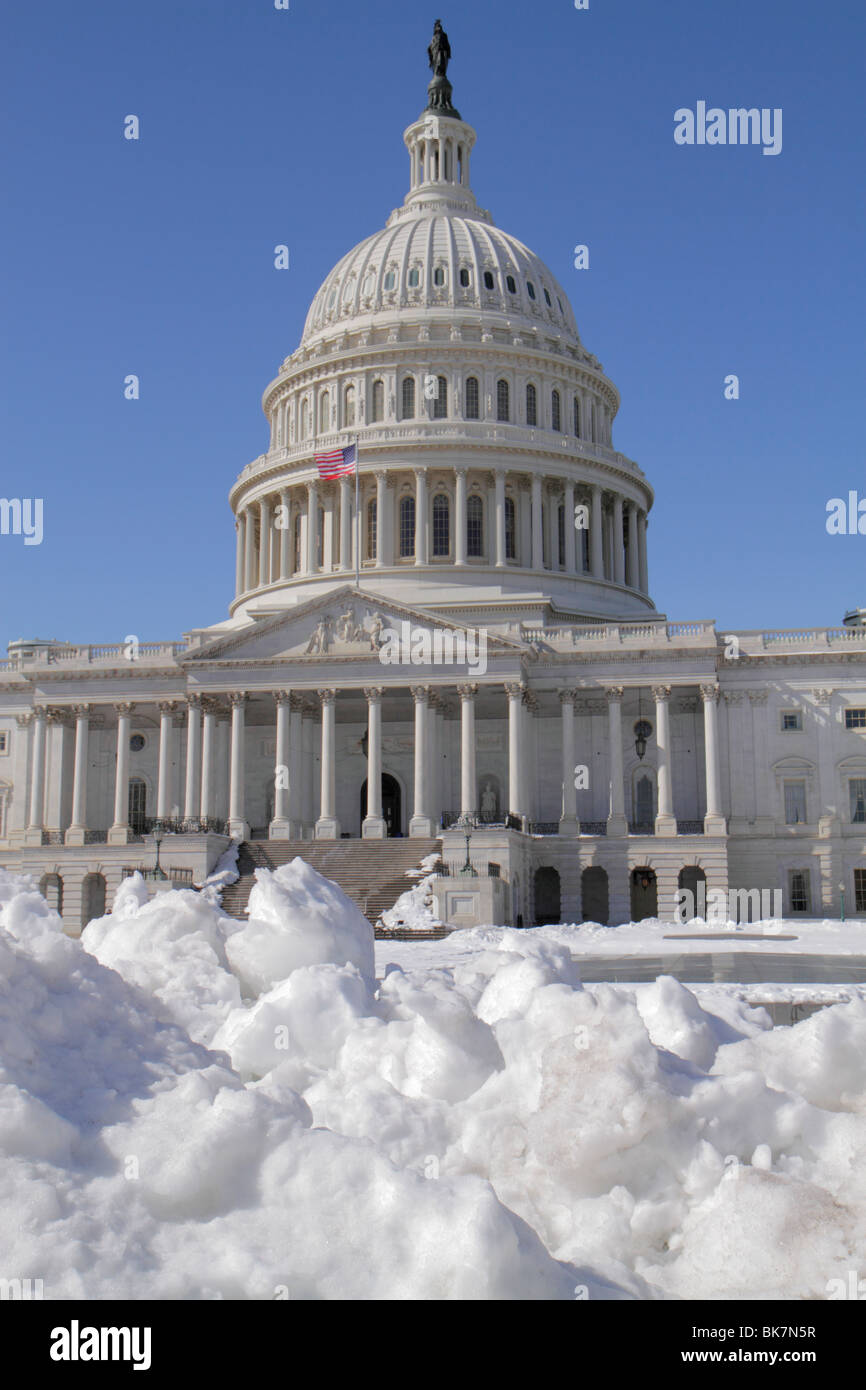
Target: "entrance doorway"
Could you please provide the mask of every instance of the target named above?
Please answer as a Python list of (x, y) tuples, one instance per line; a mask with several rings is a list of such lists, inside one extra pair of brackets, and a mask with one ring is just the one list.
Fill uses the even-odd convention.
[[(392, 775), (383, 772), (382, 777), (382, 814), (386, 827), (387, 837), (402, 837), (402, 805), (400, 785)], [(367, 813), (367, 780), (365, 779), (361, 788), (360, 801), (360, 822), (362, 826)]]
[(655, 871), (648, 867), (635, 868), (631, 875), (631, 919), (636, 922), (646, 918), (657, 917), (658, 913), (657, 884)]
[(607, 925), (609, 920), (609, 889), (607, 872), (601, 866), (590, 866), (583, 870), (581, 881), (582, 920)]
[(558, 871), (550, 866), (537, 868), (534, 879), (535, 915), (535, 924), (539, 926), (550, 924), (559, 924), (561, 919), (560, 880)]

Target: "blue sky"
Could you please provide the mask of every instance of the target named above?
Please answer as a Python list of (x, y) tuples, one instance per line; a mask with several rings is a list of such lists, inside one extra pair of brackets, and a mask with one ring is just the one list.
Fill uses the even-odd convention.
[[(454, 102), (479, 133), (471, 173), (480, 204), (545, 260), (570, 293), (584, 344), (597, 355), (623, 395), (613, 443), (640, 463), (657, 492), (649, 530), (650, 586), (659, 609), (678, 619), (715, 617), (722, 628), (838, 624), (846, 608), (866, 603), (865, 536), (827, 536), (826, 500), (866, 486), (863, 463), (864, 183), (863, 50), (866, 16), (861, 0), (731, 0), (725, 5), (593, 0), (585, 13), (568, 1), (464, 0), (450, 12), (411, 0), (293, 0), (287, 13), (266, 0), (20, 2), (7, 7), (0, 87), (3, 191), (2, 496), (44, 498), (46, 532), (41, 547), (0, 535), (0, 646), (22, 635), (86, 642), (166, 638), (225, 617), (234, 582), (234, 533), (226, 494), (238, 471), (267, 446), (260, 394), (298, 340), (310, 298), (340, 255), (381, 225), (409, 186), (402, 131), (426, 104), (426, 45), (438, 12), (452, 41)], [(708, 105), (783, 108), (783, 152), (765, 157), (759, 147), (677, 147), (673, 139), (675, 109)], [(123, 117), (140, 116), (141, 141), (123, 140)], [(290, 245), (291, 270), (273, 269), (275, 244)], [(123, 400), (126, 374), (140, 375), (141, 400)], [(576, 272), (571, 249), (587, 243), (591, 268)], [(740, 376), (740, 400), (723, 399), (725, 374)]]

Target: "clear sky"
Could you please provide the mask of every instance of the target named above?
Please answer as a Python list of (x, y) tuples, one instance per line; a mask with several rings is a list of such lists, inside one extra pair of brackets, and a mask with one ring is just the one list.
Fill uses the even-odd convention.
[[(234, 580), (234, 530), (226, 494), (238, 471), (268, 446), (260, 393), (298, 340), (312, 295), (343, 252), (381, 226), (409, 187), (402, 132), (426, 104), (426, 46), (438, 13), (451, 39), (454, 103), (478, 131), (471, 181), (482, 206), (545, 260), (570, 293), (582, 338), (623, 394), (613, 444), (639, 462), (657, 492), (649, 530), (649, 583), (658, 608), (674, 619), (715, 618), (723, 628), (837, 625), (846, 608), (866, 604), (866, 536), (828, 536), (827, 499), (866, 489), (864, 462), (864, 49), (866, 10), (861, 0), (729, 0), (723, 6), (687, 0), (595, 0), (582, 12), (569, 0), (462, 0), (449, 12), (415, 0), (292, 0), (287, 12), (267, 0), (39, 0), (6, 4), (0, 94), (2, 117), (2, 496), (44, 499), (44, 543), (0, 535), (0, 645), (23, 635), (96, 642), (167, 639), (226, 616)], [(676, 146), (673, 112), (697, 106), (782, 108), (783, 147), (775, 157), (754, 146)], [(575, 244), (590, 246), (590, 269), (573, 269)], [(124, 400), (126, 374), (140, 376), (141, 399)], [(724, 400), (724, 376), (739, 375), (740, 400)], [(127, 114), (141, 118), (140, 140), (122, 138)], [(290, 246), (291, 269), (274, 269), (276, 244)]]

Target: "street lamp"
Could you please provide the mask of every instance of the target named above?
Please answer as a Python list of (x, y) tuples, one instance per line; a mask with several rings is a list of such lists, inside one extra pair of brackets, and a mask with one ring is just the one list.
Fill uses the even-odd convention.
[(464, 865), (460, 871), (461, 875), (472, 876), (477, 876), (477, 872), (471, 864), (469, 854), (470, 841), (473, 824), (472, 818), (468, 815), (464, 815), (459, 818), (457, 823), (460, 827), (466, 842), (466, 859)]
[(168, 876), (162, 869), (160, 865), (160, 847), (165, 833), (161, 822), (157, 821), (153, 826), (152, 837), (156, 846), (156, 860), (153, 872), (153, 878), (158, 881), (166, 881)]
[(844, 922), (845, 920), (845, 886), (844, 881), (839, 882), (840, 902), (840, 920)]

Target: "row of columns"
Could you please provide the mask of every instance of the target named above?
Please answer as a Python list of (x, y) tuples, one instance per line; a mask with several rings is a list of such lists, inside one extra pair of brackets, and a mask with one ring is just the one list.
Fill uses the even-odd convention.
[[(515, 549), (522, 567), (583, 575), (583, 556), (576, 539), (582, 530), (588, 533), (589, 574), (648, 594), (647, 513), (634, 501), (615, 492), (611, 505), (604, 509), (602, 484), (588, 484), (588, 499), (576, 515), (576, 484), (572, 478), (555, 479), (556, 495), (550, 494), (546, 511), (547, 535), (545, 539), (544, 487), (552, 482), (535, 473), (531, 480), (529, 537), (522, 536), (519, 499), (515, 521)], [(340, 478), (338, 496), (329, 491), (324, 498), (324, 526), (320, 547), (319, 524), (319, 479), (280, 490), (278, 503), (266, 496), (239, 512), (236, 525), (236, 596), (295, 577), (354, 570), (357, 561), (352, 479)], [(375, 568), (392, 564), (399, 528), (399, 515), (394, 515), (389, 534), (388, 472), (375, 470), (376, 525)], [(497, 568), (507, 568), (506, 468), (495, 468), (485, 501), (493, 510), (493, 539), (489, 561)], [(430, 559), (430, 505), (427, 469), (414, 469), (415, 528), (414, 564), (427, 566)], [(453, 558), (457, 566), (467, 565), (467, 467), (454, 468)], [(564, 557), (560, 571), (559, 506), (564, 508)], [(296, 518), (300, 518), (301, 544), (295, 549)], [(629, 543), (624, 543), (624, 516)], [(366, 488), (363, 503), (371, 499)]]
[[(312, 819), (311, 759), (302, 778), (298, 755), (305, 744), (303, 726), (292, 736), (291, 719), (301, 720), (308, 711), (297, 694), (275, 690), (276, 726), (274, 813), (270, 833), (276, 838), (294, 838)], [(186, 761), (184, 819), (192, 823), (214, 818), (216, 726), (218, 707), (195, 692), (186, 698)], [(410, 836), (431, 836), (436, 823), (436, 799), (439, 792), (428, 772), (436, 767), (435, 724), (430, 715), (439, 694), (429, 686), (411, 686), (414, 705), (414, 789)], [(320, 813), (314, 827), (317, 838), (339, 838), (340, 828), (336, 813), (336, 689), (318, 691), (321, 711)], [(366, 838), (384, 838), (386, 831), (381, 802), (383, 686), (364, 689), (367, 706), (367, 805), (361, 833)], [(249, 835), (245, 801), (245, 692), (232, 692), (227, 696), (231, 709), (228, 813), (229, 833), (241, 839)], [(508, 710), (508, 810), (521, 819), (526, 815), (523, 748), (527, 742), (525, 685), (517, 681), (505, 685)], [(669, 704), (671, 686), (654, 686), (657, 770), (657, 835), (676, 835), (676, 821), (673, 809)], [(705, 830), (723, 833), (718, 726), (718, 687), (708, 682), (700, 686), (704, 716), (706, 803)], [(623, 685), (606, 688), (610, 747), (608, 836), (627, 835), (624, 793), (622, 719)], [(456, 687), (460, 702), (460, 815), (473, 817), (477, 814), (475, 706), (479, 685), (465, 682)], [(561, 690), (562, 802), (560, 833), (577, 835), (575, 701), (586, 691)], [(85, 843), (90, 706), (74, 706), (75, 740), (71, 825), (66, 833), (67, 844)], [(117, 718), (114, 819), (108, 842), (124, 843), (128, 837), (129, 755), (132, 703), (116, 703)], [(28, 834), (40, 835), (43, 827), (47, 709), (39, 705), (34, 710)], [(177, 702), (161, 702), (156, 816), (169, 818), (171, 743)]]

